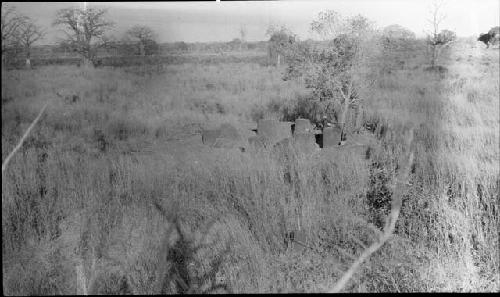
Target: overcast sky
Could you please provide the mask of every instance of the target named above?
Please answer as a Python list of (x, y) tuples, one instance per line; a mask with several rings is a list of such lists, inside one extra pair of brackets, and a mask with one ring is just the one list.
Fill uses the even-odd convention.
[[(112, 34), (119, 38), (127, 29), (136, 24), (146, 25), (157, 31), (159, 42), (185, 41), (189, 42), (228, 41), (238, 37), (241, 26), (246, 27), (248, 41), (266, 40), (265, 32), (269, 24), (284, 24), (302, 39), (315, 38), (309, 31), (309, 25), (317, 16), (320, 11), (332, 9), (346, 16), (361, 14), (374, 21), (377, 27), (383, 27), (392, 24), (399, 24), (410, 29), (419, 36), (423, 36), (425, 30), (431, 29), (428, 21), (432, 0), (342, 0), (320, 1), (311, 1), (198, 2), (86, 2), (89, 7), (108, 7), (108, 18), (116, 23)], [(476, 35), (500, 24), (500, 0), (445, 0), (443, 10), (447, 17), (441, 25), (441, 29), (449, 29), (464, 37)], [(36, 20), (38, 24), (47, 29), (47, 37), (40, 43), (53, 44), (61, 34), (56, 27), (50, 26), (58, 9), (74, 6), (83, 7), (83, 3), (45, 2), (14, 2), (7, 5), (16, 7), (18, 11)]]

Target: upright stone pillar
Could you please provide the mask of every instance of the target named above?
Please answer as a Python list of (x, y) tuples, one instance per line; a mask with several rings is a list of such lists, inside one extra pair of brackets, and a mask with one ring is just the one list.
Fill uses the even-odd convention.
[(316, 143), (314, 134), (307, 132), (303, 132), (305, 133), (298, 133), (294, 134), (294, 141), (295, 147), (301, 151), (306, 153), (310, 153), (317, 149), (318, 149), (318, 145)]
[(258, 135), (261, 136), (265, 137), (266, 139), (272, 143), (277, 142), (277, 141), (279, 134), (279, 130), (280, 126), (278, 120), (274, 119), (263, 119), (258, 122)]
[(279, 122), (279, 128), (278, 137), (277, 141), (280, 141), (284, 139), (292, 137), (292, 132), (291, 127), (292, 123), (290, 122)]
[(337, 127), (327, 127), (323, 129), (323, 148), (327, 148), (337, 146), (341, 140), (341, 129)]
[(308, 119), (304, 119), (298, 118), (300, 119), (296, 119), (294, 133), (300, 133), (311, 132), (312, 130), (312, 126), (309, 120)]

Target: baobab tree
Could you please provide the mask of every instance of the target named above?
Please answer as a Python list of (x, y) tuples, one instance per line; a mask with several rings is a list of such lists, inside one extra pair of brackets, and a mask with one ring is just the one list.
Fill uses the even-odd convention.
[(19, 38), (19, 42), (23, 49), (25, 54), (26, 62), (26, 67), (31, 69), (31, 60), (30, 62), (31, 54), (31, 48), (33, 44), (43, 38), (45, 34), (44, 30), (40, 27), (35, 24), (31, 19), (27, 18), (23, 23), (20, 28)]
[(113, 23), (105, 19), (106, 9), (88, 8), (69, 8), (65, 9), (57, 10), (55, 22), (53, 22), (53, 26), (62, 26), (66, 29), (64, 31), (66, 38), (63, 42), (71, 47), (81, 55), (82, 59), (83, 65), (88, 66), (94, 61), (98, 48), (104, 45), (103, 39), (105, 32), (113, 26)]
[(137, 42), (139, 53), (142, 56), (146, 55), (150, 55), (156, 51), (158, 47), (156, 40), (156, 33), (150, 28), (146, 26), (135, 25), (126, 32), (126, 39), (130, 38), (131, 39)]

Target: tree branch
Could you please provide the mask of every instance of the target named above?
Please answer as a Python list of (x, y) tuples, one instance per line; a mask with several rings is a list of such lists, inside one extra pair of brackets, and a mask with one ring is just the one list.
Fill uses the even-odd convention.
[(367, 259), (388, 241), (394, 232), (396, 222), (397, 222), (402, 204), (402, 200), (403, 190), (409, 175), (410, 168), (413, 161), (414, 155), (410, 148), (413, 141), (413, 128), (411, 128), (408, 133), (406, 139), (406, 145), (408, 152), (405, 156), (406, 162), (402, 170), (396, 179), (394, 185), (394, 193), (391, 208), (391, 212), (387, 218), (382, 234), (379, 235), (379, 239), (366, 249), (364, 251), (344, 274), (331, 290), (329, 293), (339, 293), (346, 285), (363, 262)]
[(17, 145), (14, 148), (11, 152), (2, 163), (2, 176), (7, 166), (11, 159), (17, 151), (22, 145), (32, 129), (36, 125), (47, 106), (48, 106), (49, 102), (47, 102), (42, 108), (35, 119), (33, 121), (24, 134)]

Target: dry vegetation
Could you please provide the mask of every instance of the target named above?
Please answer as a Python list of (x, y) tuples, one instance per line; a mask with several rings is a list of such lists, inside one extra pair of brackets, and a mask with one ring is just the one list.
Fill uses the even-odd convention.
[[(476, 43), (461, 40), (440, 61), (449, 70), (442, 74), (424, 71), (425, 51), (417, 47), (381, 60), (379, 78), (367, 101), (362, 122), (369, 123), (382, 145), (367, 163), (348, 151), (285, 155), (271, 150), (241, 152), (237, 149), (214, 149), (201, 145), (200, 128), (231, 122), (244, 136), (255, 120), (264, 117), (286, 118), (308, 92), (297, 81), (282, 81), (283, 70), (252, 62), (190, 63), (158, 66), (107, 67), (83, 70), (74, 66), (44, 66), (31, 71), (13, 70), (2, 76), (2, 160), (6, 157), (45, 102), (52, 101), (37, 126), (2, 176), (2, 228), (3, 292), (8, 295), (98, 293), (132, 293), (137, 294), (211, 292), (321, 292), (331, 288), (365, 247), (372, 242), (393, 194), (390, 186), (405, 152), (403, 132), (410, 126), (415, 126), (414, 161), (394, 237), (367, 261), (345, 289), (349, 292), (500, 291), (498, 242), (499, 144), (499, 58), (497, 49), (485, 49)], [(309, 248), (299, 251), (285, 249), (284, 233), (296, 227), (298, 220), (308, 237)]]

